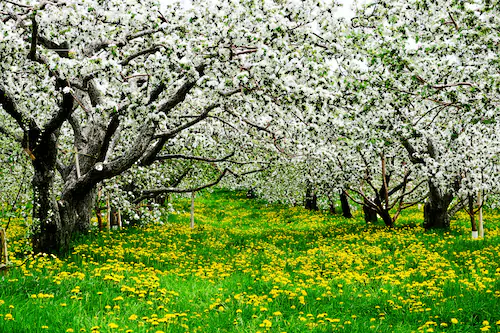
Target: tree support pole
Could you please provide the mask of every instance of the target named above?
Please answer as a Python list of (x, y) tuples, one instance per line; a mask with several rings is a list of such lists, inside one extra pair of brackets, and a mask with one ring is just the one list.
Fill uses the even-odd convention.
[(195, 192), (191, 192), (191, 202), (190, 219), (190, 228), (193, 229), (194, 227), (194, 210), (195, 196)]
[(7, 247), (7, 239), (5, 231), (5, 229), (1, 228), (0, 229), (0, 243), (1, 247), (0, 252), (1, 256), (0, 261), (0, 269), (5, 268), (9, 263)]
[(479, 191), (478, 194), (478, 199), (479, 213), (478, 217), (479, 231), (479, 237), (484, 238), (484, 233), (483, 216), (482, 205), (483, 205), (481, 193), (481, 191)]

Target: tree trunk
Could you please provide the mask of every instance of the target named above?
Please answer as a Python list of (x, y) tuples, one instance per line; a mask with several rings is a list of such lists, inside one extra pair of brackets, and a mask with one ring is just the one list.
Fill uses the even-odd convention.
[(336, 209), (335, 204), (333, 201), (329, 203), (329, 210), (330, 214), (335, 215), (336, 213)]
[(62, 199), (56, 202), (54, 194), (53, 183), (53, 178), (50, 171), (45, 173), (36, 170), (33, 181), (34, 195), (33, 222), (33, 235), (32, 239), (33, 251), (36, 253), (63, 253), (69, 250), (72, 237), (75, 233), (80, 233), (87, 232), (90, 228), (90, 221), (95, 199), (95, 188), (88, 193), (80, 194), (76, 197), (62, 197)]
[(450, 227), (450, 218), (448, 212), (448, 208), (451, 203), (453, 199), (453, 195), (451, 192), (443, 193), (429, 180), (429, 195), (426, 202), (424, 206), (424, 229), (440, 228), (447, 229)]
[(394, 227), (394, 223), (392, 219), (392, 218), (387, 210), (385, 210), (379, 213), (379, 214), (383, 221), (386, 226), (391, 228)]
[(376, 223), (378, 220), (377, 216), (377, 212), (367, 204), (366, 203), (363, 207), (364, 218), (366, 223)]
[(306, 190), (305, 203), (305, 208), (309, 210), (318, 210), (317, 201), (317, 196), (314, 190), (311, 186), (308, 186)]
[(475, 199), (473, 195), (469, 195), (468, 198), (468, 207), (471, 224), (471, 229), (473, 232), (477, 232), (478, 231), (476, 222), (475, 218), (474, 203), (474, 199)]
[(343, 217), (347, 218), (351, 218), (353, 217), (351, 212), (349, 204), (347, 195), (345, 191), (342, 191), (340, 195), (341, 207)]

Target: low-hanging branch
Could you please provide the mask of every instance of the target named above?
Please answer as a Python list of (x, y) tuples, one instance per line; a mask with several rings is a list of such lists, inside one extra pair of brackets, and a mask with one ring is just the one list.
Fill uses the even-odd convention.
[(211, 158), (200, 156), (196, 156), (180, 154), (167, 154), (161, 155), (156, 157), (155, 160), (160, 161), (172, 159), (180, 159), (193, 160), (206, 162), (210, 162), (214, 163), (226, 161), (230, 158), (235, 155), (234, 151), (230, 153), (230, 154), (220, 158)]
[(170, 187), (147, 190), (142, 190), (140, 196), (133, 201), (134, 205), (146, 199), (155, 197), (159, 195), (170, 193), (187, 193), (196, 192), (217, 185), (223, 178), (229, 174), (233, 175), (235, 177), (240, 177), (259, 172), (261, 172), (269, 168), (270, 165), (265, 166), (265, 167), (244, 172), (240, 173), (237, 173), (228, 168), (225, 168), (214, 181), (206, 184), (195, 187), (188, 188), (184, 188)]
[(225, 168), (214, 181), (197, 187), (183, 189), (174, 187), (161, 188), (141, 191), (141, 196), (134, 200), (134, 203), (137, 203), (149, 198), (155, 197), (162, 194), (173, 193), (187, 193), (200, 191), (200, 190), (217, 185), (223, 178), (227, 173), (234, 173), (227, 168)]

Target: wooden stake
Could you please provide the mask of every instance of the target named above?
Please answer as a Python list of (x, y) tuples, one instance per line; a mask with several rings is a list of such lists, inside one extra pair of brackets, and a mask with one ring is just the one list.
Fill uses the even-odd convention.
[(117, 212), (117, 216), (119, 229), (122, 229), (122, 225), (121, 214), (120, 208), (118, 208)]
[(485, 238), (484, 237), (484, 230), (483, 219), (482, 202), (481, 191), (479, 191), (478, 194), (479, 215), (478, 220), (479, 218), (479, 237)]
[(0, 261), (0, 268), (6, 267), (7, 266), (9, 262), (8, 261), (7, 242), (6, 234), (4, 229), (2, 228), (0, 228), (0, 243), (1, 247), (0, 252), (1, 256)]
[(195, 192), (191, 192), (191, 205), (190, 226), (192, 230), (194, 227), (194, 208), (195, 196)]
[(109, 193), (107, 196), (107, 203), (106, 201), (107, 207), (107, 228), (109, 234), (109, 232), (111, 227), (110, 222), (111, 224), (111, 213), (110, 204)]

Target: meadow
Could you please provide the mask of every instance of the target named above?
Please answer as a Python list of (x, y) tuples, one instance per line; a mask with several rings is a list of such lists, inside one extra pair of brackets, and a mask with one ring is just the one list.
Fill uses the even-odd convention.
[(189, 199), (176, 198), (173, 203), (178, 213), (163, 216), (160, 222), (143, 227), (103, 232), (93, 231), (76, 241), (73, 251), (65, 257), (41, 255), (25, 260), (23, 252), (26, 245), (24, 221), (16, 219), (8, 229), (10, 258), (18, 267), (0, 273), (0, 332), (309, 332), (500, 332), (500, 214), (488, 210), (485, 216), (486, 238), (471, 241), (467, 216), (463, 214), (453, 221), (450, 232), (425, 231), (421, 226), (421, 213), (416, 209), (405, 212), (395, 229), (365, 224), (359, 211), (349, 220), (330, 214), (247, 199), (243, 193), (218, 190), (198, 197), (196, 203), (196, 228), (189, 229)]

